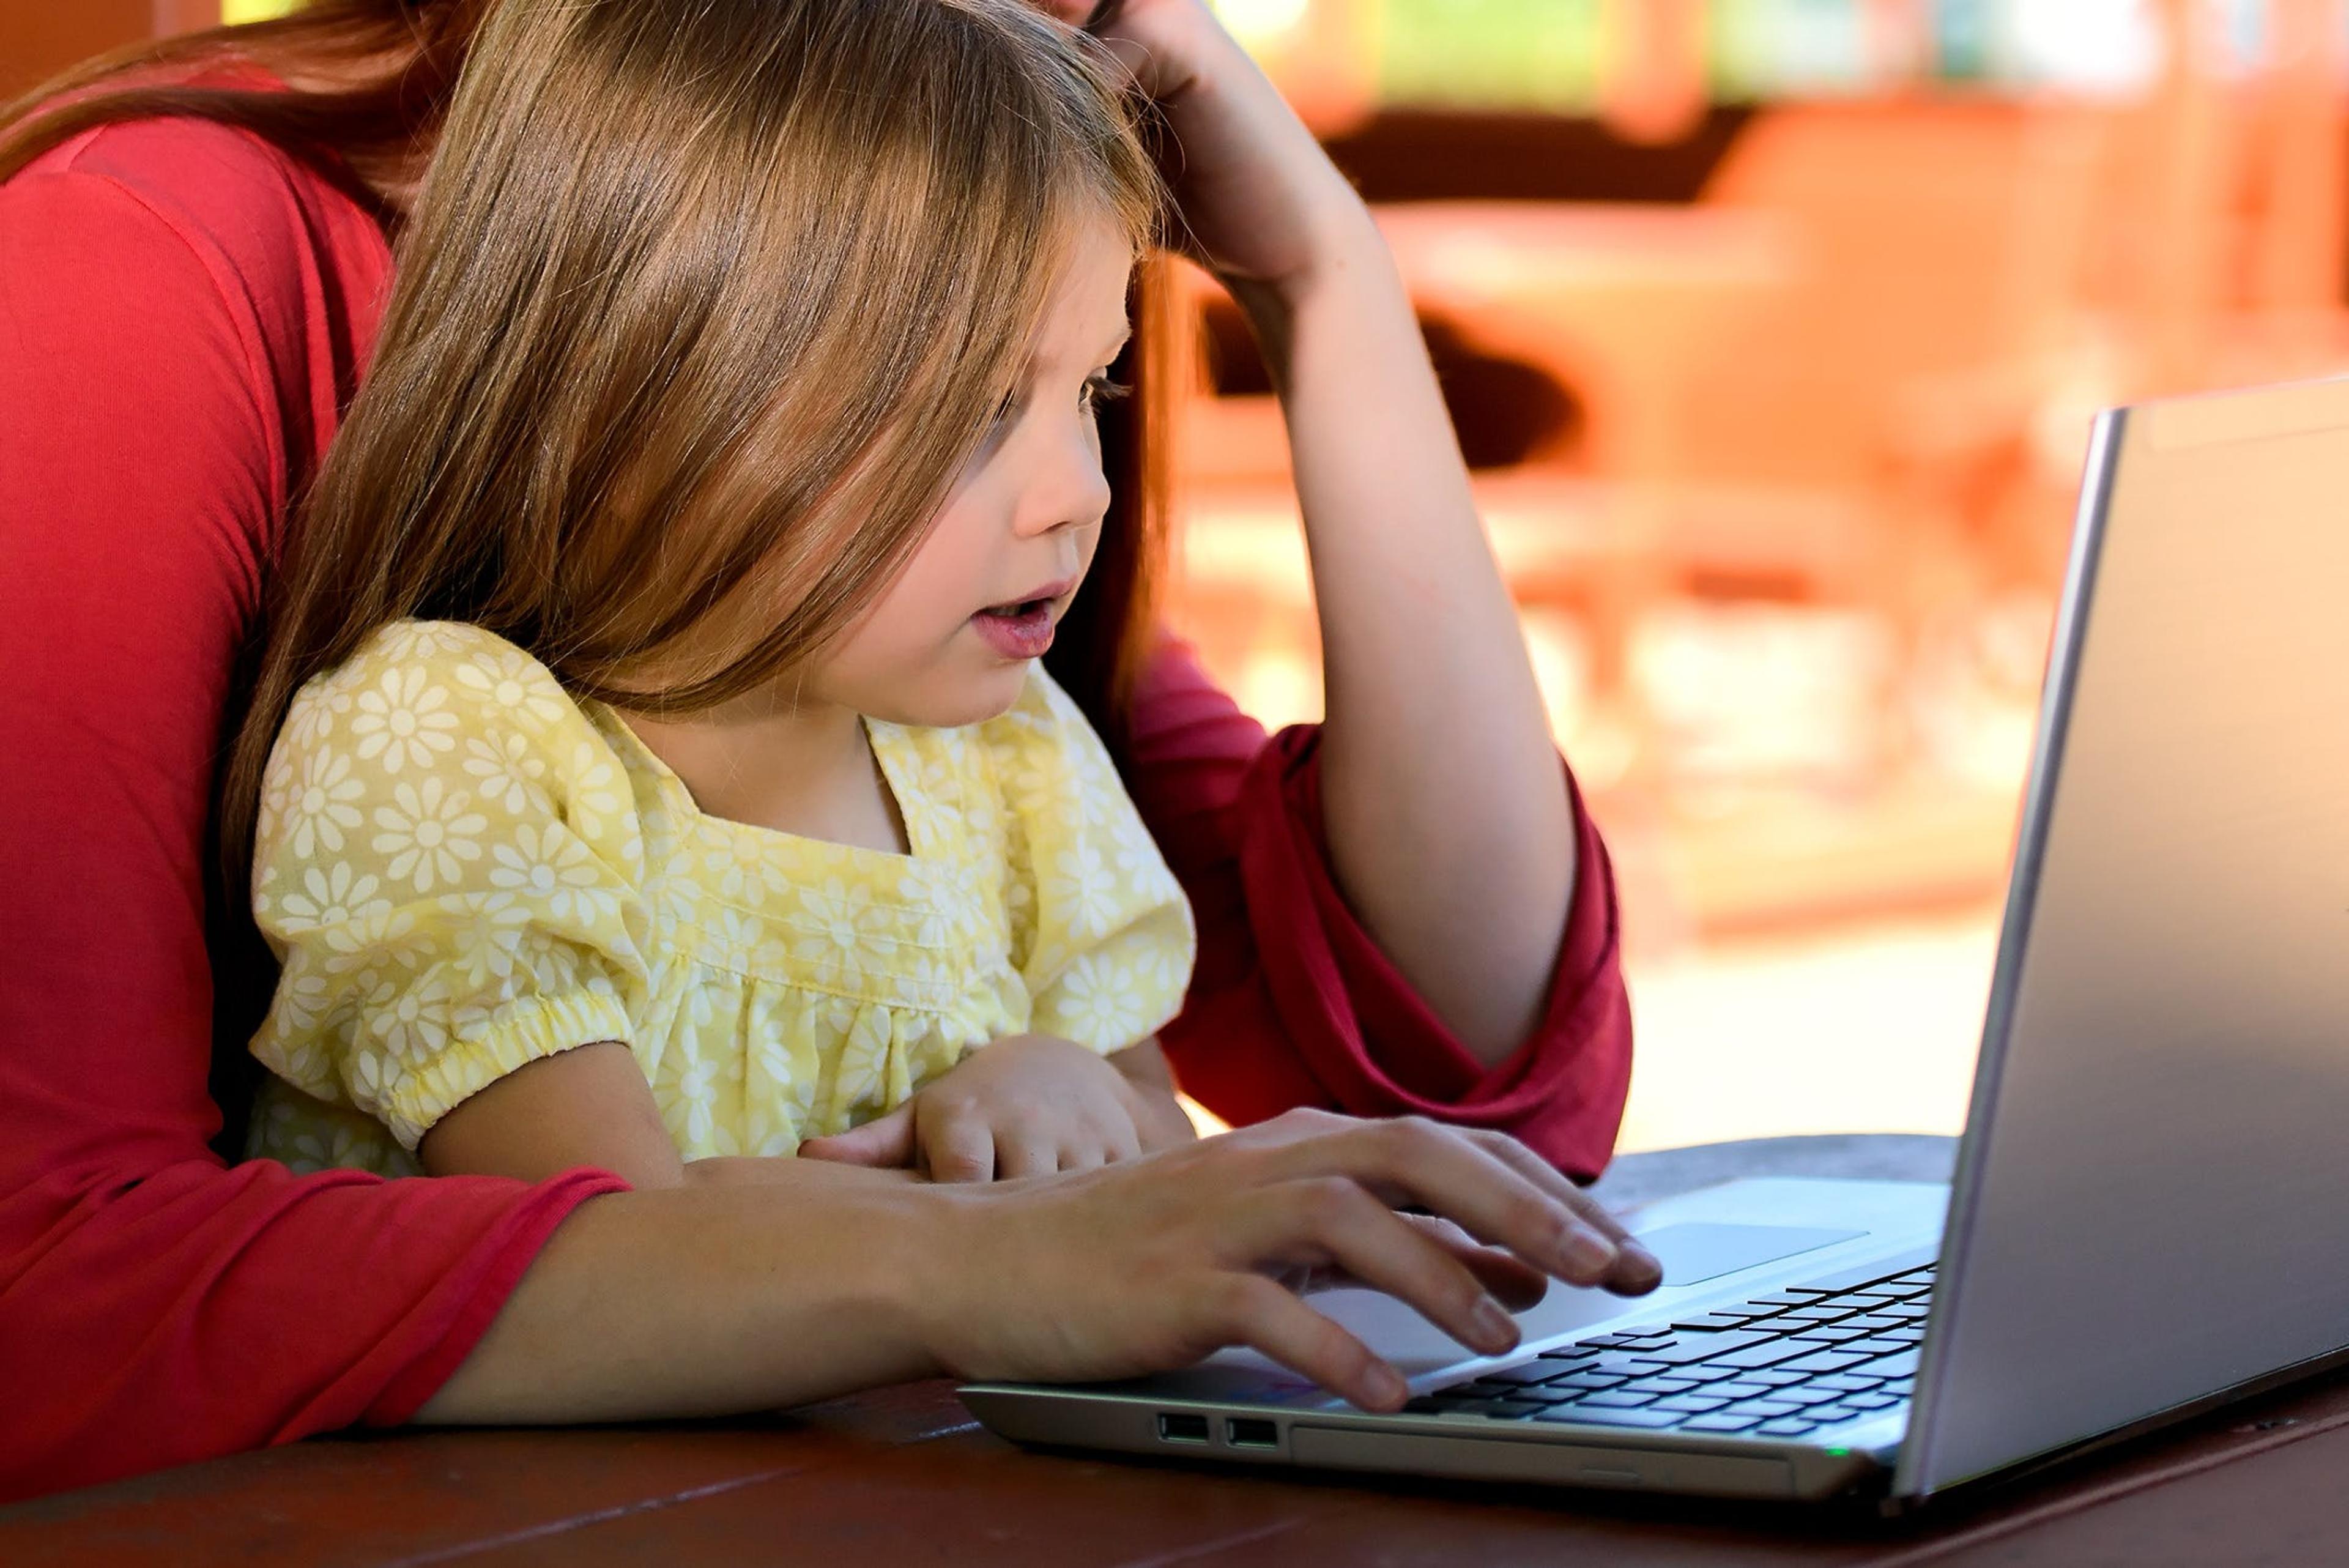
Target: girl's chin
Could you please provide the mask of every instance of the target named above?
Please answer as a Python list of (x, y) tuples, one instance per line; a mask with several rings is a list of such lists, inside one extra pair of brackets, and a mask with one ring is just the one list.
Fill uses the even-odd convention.
[(999, 717), (1013, 707), (1025, 689), (1031, 660), (995, 664), (992, 669), (942, 670), (919, 691), (904, 693), (900, 701), (865, 710), (867, 716), (902, 725), (928, 728), (960, 728)]

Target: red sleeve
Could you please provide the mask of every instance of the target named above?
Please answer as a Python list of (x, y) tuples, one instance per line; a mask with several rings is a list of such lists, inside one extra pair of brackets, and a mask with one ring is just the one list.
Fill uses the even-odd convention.
[(209, 128), (187, 135), (189, 182), (254, 180), (264, 200), (232, 213), (218, 242), (131, 182), (53, 157), (0, 189), (0, 1501), (414, 1412), (464, 1356), (553, 1229), (581, 1199), (620, 1184), (591, 1172), (535, 1187), (489, 1179), (383, 1181), (347, 1172), (297, 1179), (274, 1164), (223, 1168), (205, 1147), (220, 1123), (206, 1093), (212, 1003), (202, 881), (210, 788), (233, 660), (250, 620), (264, 552), (286, 500), (292, 416), (313, 401), (302, 356), (325, 351), (316, 275), (240, 271), (233, 244), (302, 254), (299, 227), (280, 245), (266, 225), (286, 223), (286, 178), (233, 133)]
[(1298, 725), (1271, 739), (1211, 681), (1185, 646), (1169, 642), (1154, 658), (1137, 691), (1127, 785), (1192, 900), (1199, 929), (1199, 965), (1183, 1012), (1161, 1035), (1185, 1089), (1227, 1120), (1248, 1123), (1304, 1105), (1369, 1116), (1416, 1113), (1514, 1134), (1568, 1173), (1593, 1178), (1609, 1160), (1628, 1091), (1630, 1054), (1630, 1011), (1620, 971), (1612, 873), (1605, 847), (1575, 793), (1580, 875), (1541, 1023), (1530, 1040), (1496, 1068), (1485, 1068), (1433, 1015), (1350, 911), (1330, 872), (1319, 799), (1318, 729)]

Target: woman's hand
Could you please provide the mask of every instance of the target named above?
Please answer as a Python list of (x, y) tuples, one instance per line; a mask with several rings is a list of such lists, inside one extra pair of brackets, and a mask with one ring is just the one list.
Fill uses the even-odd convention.
[[(926, 1261), (913, 1300), (932, 1356), (956, 1376), (1055, 1381), (1111, 1379), (1182, 1366), (1228, 1345), (1246, 1345), (1367, 1409), (1393, 1409), (1407, 1397), (1401, 1375), (1281, 1282), (1327, 1270), (1399, 1296), (1475, 1352), (1497, 1355), (1515, 1347), (1518, 1331), (1495, 1292), (1523, 1306), (1543, 1275), (1636, 1295), (1661, 1282), (1658, 1262), (1580, 1190), (1511, 1138), (1413, 1119), (1371, 1123), (1302, 1110), (1244, 1130), (1075, 1177), (959, 1190), (917, 1255)], [(1423, 1206), (1439, 1219), (1398, 1215), (1397, 1205)]]
[(1000, 1039), (973, 1052), (893, 1111), (847, 1133), (806, 1140), (797, 1151), (802, 1158), (874, 1167), (918, 1167), (938, 1182), (978, 1182), (1094, 1168), (1193, 1137), (1154, 1040), (1108, 1058), (1064, 1039), (1030, 1033)]
[(1367, 214), (1358, 196), (1270, 81), (1201, 0), (1038, 0), (1047, 11), (1074, 26), (1088, 23), (1123, 64), (1140, 88), (1158, 103), (1179, 146), (1170, 153), (1166, 173), (1181, 216), (1180, 246), (1230, 284), (1292, 287), (1313, 273), (1340, 236), (1351, 240), (1367, 227)]

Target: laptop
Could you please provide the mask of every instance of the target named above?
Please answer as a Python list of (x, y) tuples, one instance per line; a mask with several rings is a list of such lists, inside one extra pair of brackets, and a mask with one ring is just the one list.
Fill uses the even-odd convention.
[(1743, 1180), (1648, 1206), (1635, 1228), (1666, 1264), (1664, 1287), (1636, 1302), (1555, 1285), (1508, 1356), (1474, 1357), (1394, 1300), (1352, 1289), (1315, 1299), (1407, 1374), (1415, 1397), (1399, 1414), (1361, 1413), (1252, 1353), (1230, 1350), (1186, 1371), (1111, 1386), (969, 1385), (961, 1397), (986, 1426), (1021, 1443), (1228, 1462), (1743, 1497), (1868, 1499), (1893, 1510), (2349, 1361), (2349, 379), (2150, 402), (2104, 413), (2095, 423), (2054, 634), (1966, 1129), (1950, 1183)]

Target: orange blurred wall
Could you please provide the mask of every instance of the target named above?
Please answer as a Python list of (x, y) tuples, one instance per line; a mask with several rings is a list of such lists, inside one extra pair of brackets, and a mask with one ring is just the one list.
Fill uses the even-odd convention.
[(217, 24), (221, 14), (220, 0), (0, 0), (0, 99), (10, 99), (82, 59), (144, 38)]

